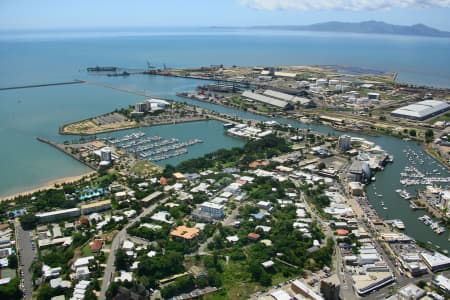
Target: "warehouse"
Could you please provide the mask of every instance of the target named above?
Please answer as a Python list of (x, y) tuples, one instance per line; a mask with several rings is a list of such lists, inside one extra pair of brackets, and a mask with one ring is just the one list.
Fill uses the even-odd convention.
[(312, 101), (311, 100), (306, 98), (288, 94), (277, 91), (271, 90), (266, 90), (263, 94), (266, 96), (274, 98), (293, 103), (295, 103), (299, 104), (303, 106), (308, 106), (312, 105)]
[(417, 103), (408, 105), (397, 109), (391, 112), (391, 116), (395, 117), (406, 118), (414, 120), (419, 120), (421, 121), (437, 115), (442, 113), (450, 109), (450, 105), (444, 101), (430, 100), (426, 100)]
[(260, 94), (255, 93), (250, 91), (247, 91), (243, 92), (242, 96), (251, 100), (261, 102), (267, 104), (286, 110), (292, 109), (293, 108), (292, 104), (291, 104), (286, 101), (270, 97)]

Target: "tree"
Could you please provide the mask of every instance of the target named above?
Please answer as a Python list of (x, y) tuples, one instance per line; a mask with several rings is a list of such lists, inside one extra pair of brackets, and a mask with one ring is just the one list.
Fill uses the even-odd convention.
[(122, 249), (118, 249), (116, 253), (115, 265), (118, 270), (128, 270), (130, 264), (130, 260), (128, 256), (124, 250)]
[(22, 293), (20, 289), (19, 288), (19, 279), (17, 278), (13, 278), (8, 284), (0, 286), (0, 299), (6, 299), (17, 300), (22, 299)]
[(324, 162), (320, 162), (318, 166), (318, 169), (321, 170), (325, 169), (326, 167), (325, 163)]
[(416, 137), (416, 130), (414, 129), (410, 129), (409, 131), (409, 135), (413, 137)]
[(434, 134), (433, 130), (431, 129), (427, 129), (425, 132), (425, 139), (427, 143), (431, 142), (433, 140)]
[(426, 282), (424, 280), (420, 280), (417, 284), (418, 287), (422, 288), (422, 289), (426, 287)]
[(38, 218), (35, 215), (31, 214), (26, 214), (20, 218), (21, 226), (22, 226), (24, 230), (32, 230), (37, 227), (36, 226), (38, 222)]
[(8, 267), (12, 269), (16, 269), (18, 266), (18, 260), (16, 255), (14, 254), (12, 254), (8, 256)]

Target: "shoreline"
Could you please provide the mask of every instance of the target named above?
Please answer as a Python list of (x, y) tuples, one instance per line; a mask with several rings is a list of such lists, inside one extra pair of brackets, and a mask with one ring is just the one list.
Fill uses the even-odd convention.
[(26, 196), (34, 193), (40, 191), (51, 189), (57, 184), (70, 183), (75, 182), (80, 180), (84, 177), (89, 176), (93, 174), (96, 174), (96, 171), (91, 171), (80, 175), (64, 177), (49, 181), (37, 187), (25, 190), (4, 196), (0, 196), (0, 202), (11, 200), (16, 197), (21, 196)]

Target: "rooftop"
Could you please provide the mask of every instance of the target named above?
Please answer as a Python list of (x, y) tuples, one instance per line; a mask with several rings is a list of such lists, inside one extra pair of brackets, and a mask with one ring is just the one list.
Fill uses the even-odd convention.
[(432, 114), (436, 112), (450, 108), (447, 102), (443, 101), (431, 100), (426, 100), (402, 107), (401, 107), (393, 111), (392, 110), (392, 114), (408, 116), (418, 118), (422, 118)]
[(93, 202), (95, 203), (86, 204), (81, 206), (82, 209), (86, 209), (96, 207), (107, 205), (109, 205), (111, 204), (111, 200), (102, 200), (104, 201)]
[(198, 236), (199, 232), (199, 230), (200, 229), (187, 227), (183, 225), (184, 226), (179, 226), (175, 229), (170, 232), (170, 235), (188, 240), (190, 240)]

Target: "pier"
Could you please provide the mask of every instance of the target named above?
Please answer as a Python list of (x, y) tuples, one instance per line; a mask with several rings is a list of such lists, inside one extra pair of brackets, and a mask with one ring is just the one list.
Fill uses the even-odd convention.
[(19, 89), (34, 88), (42, 87), (57, 86), (64, 85), (77, 84), (81, 84), (86, 82), (87, 81), (79, 80), (76, 80), (67, 82), (47, 83), (42, 84), (26, 85), (18, 86), (4, 87), (0, 87), (0, 91), (7, 90)]

